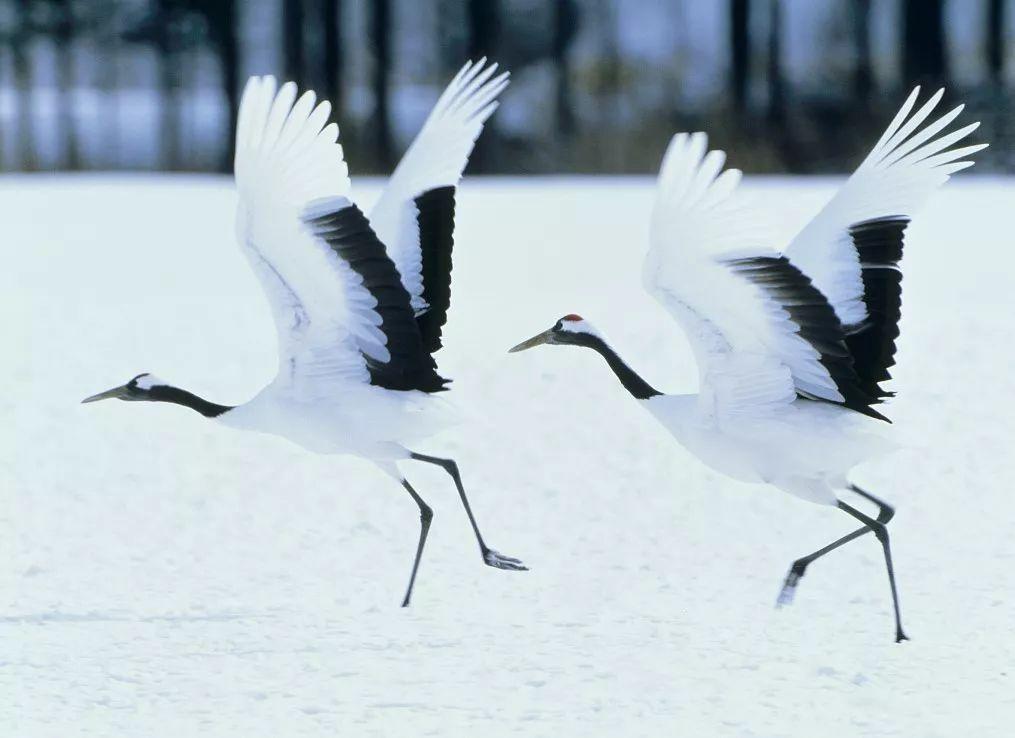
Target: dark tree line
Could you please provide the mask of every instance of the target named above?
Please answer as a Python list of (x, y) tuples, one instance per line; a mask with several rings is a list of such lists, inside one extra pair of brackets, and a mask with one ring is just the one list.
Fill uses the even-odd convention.
[[(245, 42), (240, 27), (241, 13), (252, 5), (267, 6), (266, 0), (140, 0), (128, 3), (117, 0), (7, 0), (12, 4), (0, 36), (9, 53), (0, 57), (0, 80), (6, 79), (15, 100), (14, 126), (0, 132), (0, 146), (17, 152), (12, 167), (29, 171), (41, 167), (39, 134), (32, 113), (39, 90), (33, 50), (38, 43), (50, 44), (57, 105), (52, 124), (59, 132), (59, 167), (71, 169), (97, 165), (85, 156), (70, 92), (81, 83), (74, 45), (82, 39), (102, 50), (93, 84), (109, 93), (125, 82), (118, 49), (153, 51), (159, 169), (212, 168), (228, 172), (244, 61), (260, 53)], [(617, 30), (624, 9), (614, 0), (418, 0), (432, 7), (440, 67), (427, 75), (437, 81), (456, 70), (462, 58), (492, 57), (511, 67), (518, 85), (529, 69), (549, 69), (537, 98), (548, 101), (532, 115), (547, 122), (527, 133), (500, 134), (495, 120), (477, 148), (472, 171), (650, 170), (655, 158), (656, 138), (677, 125), (716, 124), (715, 110), (640, 110), (624, 124), (620, 112), (643, 77), (667, 71), (639, 68), (622, 45)], [(806, 171), (816, 160), (807, 146), (808, 131), (858, 113), (871, 120), (886, 98), (875, 74), (871, 38), (872, 0), (827, 0), (846, 21), (843, 32), (852, 49), (852, 63), (836, 102), (807, 96), (788, 82), (785, 66), (789, 6), (785, 0), (728, 0), (727, 124), (718, 134), (749, 153), (760, 145), (768, 148), (756, 157), (760, 168)], [(385, 171), (400, 154), (393, 127), (396, 70), (400, 68), (395, 37), (402, 27), (408, 0), (377, 0), (356, 4), (340, 0), (279, 0), (277, 26), (282, 74), (330, 99), (357, 170)], [(950, 74), (944, 0), (895, 0), (899, 5), (899, 78), (904, 88), (916, 83), (948, 85)], [(225, 114), (221, 139), (209, 158), (186, 144), (184, 104), (193, 95), (196, 60), (212, 58)], [(1006, 124), (1005, 47), (1006, 0), (970, 0), (983, 3), (982, 55), (999, 125)], [(347, 115), (350, 57), (365, 58), (365, 90), (372, 105)], [(827, 166), (835, 166), (850, 152), (846, 143)], [(349, 29), (354, 4), (363, 26)], [(599, 50), (592, 67), (587, 59), (590, 42)], [(579, 62), (574, 50), (580, 37), (586, 52)], [(105, 120), (116, 120), (116, 109), (102, 111)], [(112, 109), (122, 104), (115, 95), (106, 95)], [(110, 154), (99, 165), (118, 166)], [(102, 130), (104, 141), (117, 131)]]
[[(822, 130), (835, 123), (846, 123), (851, 129), (870, 125), (876, 108), (886, 104), (875, 75), (871, 39), (872, 0), (839, 0), (838, 11), (849, 21), (845, 29), (852, 51), (852, 70), (841, 95), (813, 100), (792, 91), (787, 84), (783, 66), (784, 41), (787, 4), (784, 0), (729, 0), (729, 62), (728, 93), (733, 120), (731, 137), (755, 139), (759, 124), (767, 127), (765, 138), (773, 146), (772, 156), (790, 171), (807, 171), (815, 165), (822, 170), (826, 164), (802, 143), (812, 134), (806, 129)], [(901, 23), (898, 28), (899, 78), (905, 91), (917, 83), (932, 89), (942, 86), (952, 88), (945, 18), (945, 0), (898, 0)], [(996, 88), (991, 104), (997, 112), (1008, 108), (1003, 94), (1005, 73), (1005, 0), (983, 0), (987, 16), (983, 36), (989, 82)], [(763, 68), (764, 80), (754, 78)], [(763, 57), (764, 65), (755, 60)]]

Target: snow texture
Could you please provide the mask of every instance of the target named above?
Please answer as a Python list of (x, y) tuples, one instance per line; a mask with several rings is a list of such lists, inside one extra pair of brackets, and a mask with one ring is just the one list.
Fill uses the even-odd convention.
[[(530, 573), (507, 573), (483, 566), (451, 482), (438, 468), (406, 463), (408, 476), (436, 513), (411, 609), (399, 609), (419, 528), (417, 507), (393, 481), (358, 459), (311, 455), (278, 439), (226, 429), (178, 406), (119, 402), (79, 405), (82, 398), (150, 370), (213, 401), (238, 404), (275, 374), (275, 335), (267, 304), (233, 239), (234, 190), (226, 178), (74, 178), (37, 176), (0, 179), (4, 265), (0, 272), (0, 326), (7, 345), (0, 378), (0, 735), (21, 738), (84, 736), (765, 736), (1001, 736), (1015, 723), (1015, 641), (1011, 636), (1015, 558), (1011, 216), (1015, 181), (960, 176), (934, 197), (907, 232), (903, 323), (890, 414), (911, 448), (855, 471), (855, 481), (898, 505), (890, 527), (909, 643), (893, 644), (890, 597), (879, 548), (871, 536), (854, 542), (808, 568), (791, 608), (774, 608), (789, 563), (853, 528), (847, 516), (770, 489), (726, 481), (690, 457), (619, 385), (593, 352), (552, 347), (508, 356), (506, 349), (574, 311), (588, 318), (650, 383), (666, 391), (693, 391), (698, 373), (677, 325), (640, 287), (654, 185), (649, 179), (466, 181), (459, 198), (453, 302), (440, 364), (471, 421), (417, 450), (456, 457), (488, 543), (531, 564)], [(786, 238), (815, 213), (842, 180), (747, 179), (744, 187), (777, 212)], [(377, 197), (376, 183), (366, 183), (364, 206)]]

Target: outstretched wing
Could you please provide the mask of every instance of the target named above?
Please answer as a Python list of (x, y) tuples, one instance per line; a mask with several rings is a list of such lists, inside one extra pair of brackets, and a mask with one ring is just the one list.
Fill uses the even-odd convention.
[(892, 394), (880, 388), (879, 382), (889, 379), (889, 368), (893, 365), (901, 311), (901, 272), (898, 267), (902, 255), (904, 232), (911, 218), (927, 197), (953, 174), (974, 164), (966, 158), (987, 146), (982, 144), (952, 148), (979, 127), (976, 122), (954, 130), (948, 129), (964, 108), (960, 105), (929, 124), (924, 125), (944, 95), (941, 89), (913, 114), (920, 90), (915, 88), (865, 160), (833, 198), (792, 241), (784, 253), (805, 272), (828, 299), (845, 328), (845, 339), (864, 393), (879, 400)]
[[(912, 92), (870, 153), (844, 185), (816, 216), (806, 225), (785, 250), (786, 255), (809, 276), (830, 302), (842, 323), (847, 326), (861, 324), (867, 316), (857, 243), (850, 230), (859, 225), (879, 220), (900, 222), (911, 217), (931, 193), (954, 173), (973, 165), (972, 161), (962, 160), (987, 146), (982, 144), (951, 148), (975, 130), (980, 123), (972, 123), (956, 130), (947, 130), (965, 107), (960, 105), (929, 124), (923, 126), (945, 93), (941, 89), (913, 114), (920, 90), (918, 86)], [(901, 234), (899, 230), (898, 245), (901, 249)]]
[(349, 198), (350, 184), (335, 123), (325, 125), (331, 108), (327, 101), (315, 106), (315, 94), (306, 91), (297, 101), (295, 84), (287, 83), (278, 90), (272, 77), (254, 77), (246, 85), (239, 112), (235, 166), (238, 194), (237, 237), (269, 299), (278, 332), (279, 372), (276, 381), (304, 401), (332, 395), (347, 383), (370, 383), (395, 389), (438, 389), (442, 383), (422, 346), (406, 293), (390, 260), (363, 215)]
[(369, 218), (380, 238), (386, 244), (410, 296), (427, 352), (435, 351), (441, 347), (441, 332), (450, 302), (450, 280), (455, 208), (455, 190), (484, 123), (497, 107), (496, 98), (508, 84), (508, 72), (495, 76), (497, 64), (487, 65), (485, 58), (475, 64), (468, 62), (458, 73), (441, 95), (420, 132), (403, 157)]
[(772, 240), (762, 214), (748, 207), (736, 192), (741, 173), (734, 169), (722, 171), (726, 156), (720, 151), (708, 152), (705, 134), (679, 134), (672, 139), (662, 165), (651, 227), (651, 247), (642, 272), (646, 288), (672, 313), (687, 333), (699, 365), (702, 401), (718, 416), (759, 412), (792, 402), (798, 394), (845, 405), (878, 416), (858, 394), (857, 380), (846, 349), (842, 327), (824, 296), (798, 268), (768, 246)]

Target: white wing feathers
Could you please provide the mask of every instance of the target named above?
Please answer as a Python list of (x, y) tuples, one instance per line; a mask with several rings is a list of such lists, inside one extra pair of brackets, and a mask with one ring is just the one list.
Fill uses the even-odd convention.
[(747, 209), (735, 191), (741, 175), (737, 170), (721, 171), (726, 158), (721, 151), (708, 152), (705, 134), (677, 134), (671, 141), (662, 164), (651, 226), (651, 247), (644, 263), (645, 287), (670, 310), (688, 334), (701, 373), (701, 400), (704, 411), (725, 414), (758, 412), (793, 400), (797, 393), (844, 404), (878, 418), (846, 347), (846, 327), (866, 319), (862, 271), (849, 227), (864, 221), (891, 216), (909, 216), (937, 186), (973, 162), (962, 160), (986, 145), (951, 148), (978, 127), (975, 123), (951, 132), (944, 132), (962, 110), (961, 106), (921, 128), (943, 95), (940, 91), (911, 116), (920, 88), (916, 88), (864, 162), (825, 208), (799, 233), (783, 256), (770, 249), (773, 239), (760, 211)]
[(272, 76), (250, 78), (242, 96), (238, 118), (234, 166), (237, 186), (243, 199), (267, 200), (275, 207), (285, 207), (297, 214), (308, 201), (331, 196), (347, 196), (351, 187), (341, 145), (337, 142), (338, 128), (334, 123), (326, 124), (331, 108), (330, 103), (323, 101), (315, 107), (316, 96), (313, 91), (307, 91), (296, 101), (297, 87), (289, 81), (276, 92), (276, 81)]
[(944, 90), (940, 90), (912, 115), (920, 90), (916, 87), (865, 160), (826, 206), (803, 229), (786, 248), (786, 254), (814, 283), (826, 296), (844, 325), (860, 324), (866, 317), (860, 268), (855, 247), (849, 235), (849, 227), (856, 223), (876, 218), (898, 215), (911, 216), (932, 192), (956, 172), (971, 166), (974, 162), (962, 159), (986, 147), (982, 144), (949, 149), (974, 131), (979, 124), (973, 123), (950, 132), (945, 131), (964, 109), (960, 105), (921, 129), (942, 98)]
[(457, 185), (467, 164), (469, 157), (486, 121), (499, 105), (496, 99), (509, 83), (509, 72), (494, 76), (498, 64), (487, 65), (485, 58), (474, 64), (470, 61), (463, 66), (441, 95), (420, 132), (408, 149), (390, 179), (386, 188), (370, 215), (371, 222), (380, 240), (386, 244), (389, 254), (401, 274), (403, 283), (410, 295), (412, 307), (417, 313), (425, 310), (421, 269), (420, 237), (415, 199), (426, 191), (439, 187)]
[(327, 101), (315, 106), (315, 93), (308, 91), (296, 100), (296, 85), (287, 82), (276, 94), (276, 81), (271, 77), (251, 77), (243, 93), (238, 117), (235, 168), (238, 193), (237, 238), (267, 294), (278, 330), (279, 374), (276, 382), (289, 382), (298, 394), (310, 396), (329, 380), (367, 382), (369, 377), (361, 351), (382, 362), (389, 359), (374, 299), (360, 279), (321, 239), (313, 237), (303, 224), (302, 217), (310, 204), (326, 202), (335, 209), (350, 205), (348, 172), (335, 123), (325, 124), (331, 109)]
[(786, 309), (728, 266), (733, 260), (778, 257), (766, 244), (771, 243), (766, 224), (735, 195), (741, 172), (735, 170), (721, 171), (726, 156), (718, 150), (706, 154), (707, 138), (703, 133), (675, 135), (668, 148), (662, 165), (651, 225), (651, 247), (642, 273), (646, 287), (674, 316), (687, 332), (701, 372), (702, 400), (722, 403), (724, 413), (754, 410), (792, 401), (798, 388), (816, 397), (837, 401), (843, 400), (817, 352), (801, 335)]

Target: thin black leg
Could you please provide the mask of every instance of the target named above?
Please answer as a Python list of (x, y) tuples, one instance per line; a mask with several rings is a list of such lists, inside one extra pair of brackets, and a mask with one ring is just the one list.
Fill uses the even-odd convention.
[[(872, 528), (865, 526), (839, 539), (816, 551), (793, 562), (784, 582), (777, 601), (777, 607), (791, 604), (799, 581), (804, 576), (807, 566), (817, 559), (849, 542), (870, 532)], [(851, 485), (851, 490), (878, 506), (879, 510), (877, 517), (878, 522), (885, 526), (894, 517), (895, 511), (891, 506), (855, 485)]]
[(489, 566), (509, 570), (528, 570), (519, 559), (503, 555), (487, 546), (484, 541), (474, 516), (463, 485), (457, 465), (453, 460), (433, 457), (411, 452), (409, 457), (415, 460), (440, 466), (451, 476), (455, 484), (479, 545), (484, 562)]
[(902, 628), (899, 603), (892, 561), (888, 531), (885, 525), (843, 502), (839, 501), (838, 507), (866, 525), (872, 530), (882, 546), (892, 595), (895, 616), (896, 630), (896, 643), (908, 639)]
[(414, 490), (407, 480), (402, 479), (402, 484), (419, 507), (420, 513), (421, 529), (417, 549), (407, 590), (402, 604), (403, 608), (409, 605), (417, 573), (425, 543), (433, 516), (433, 511)]

